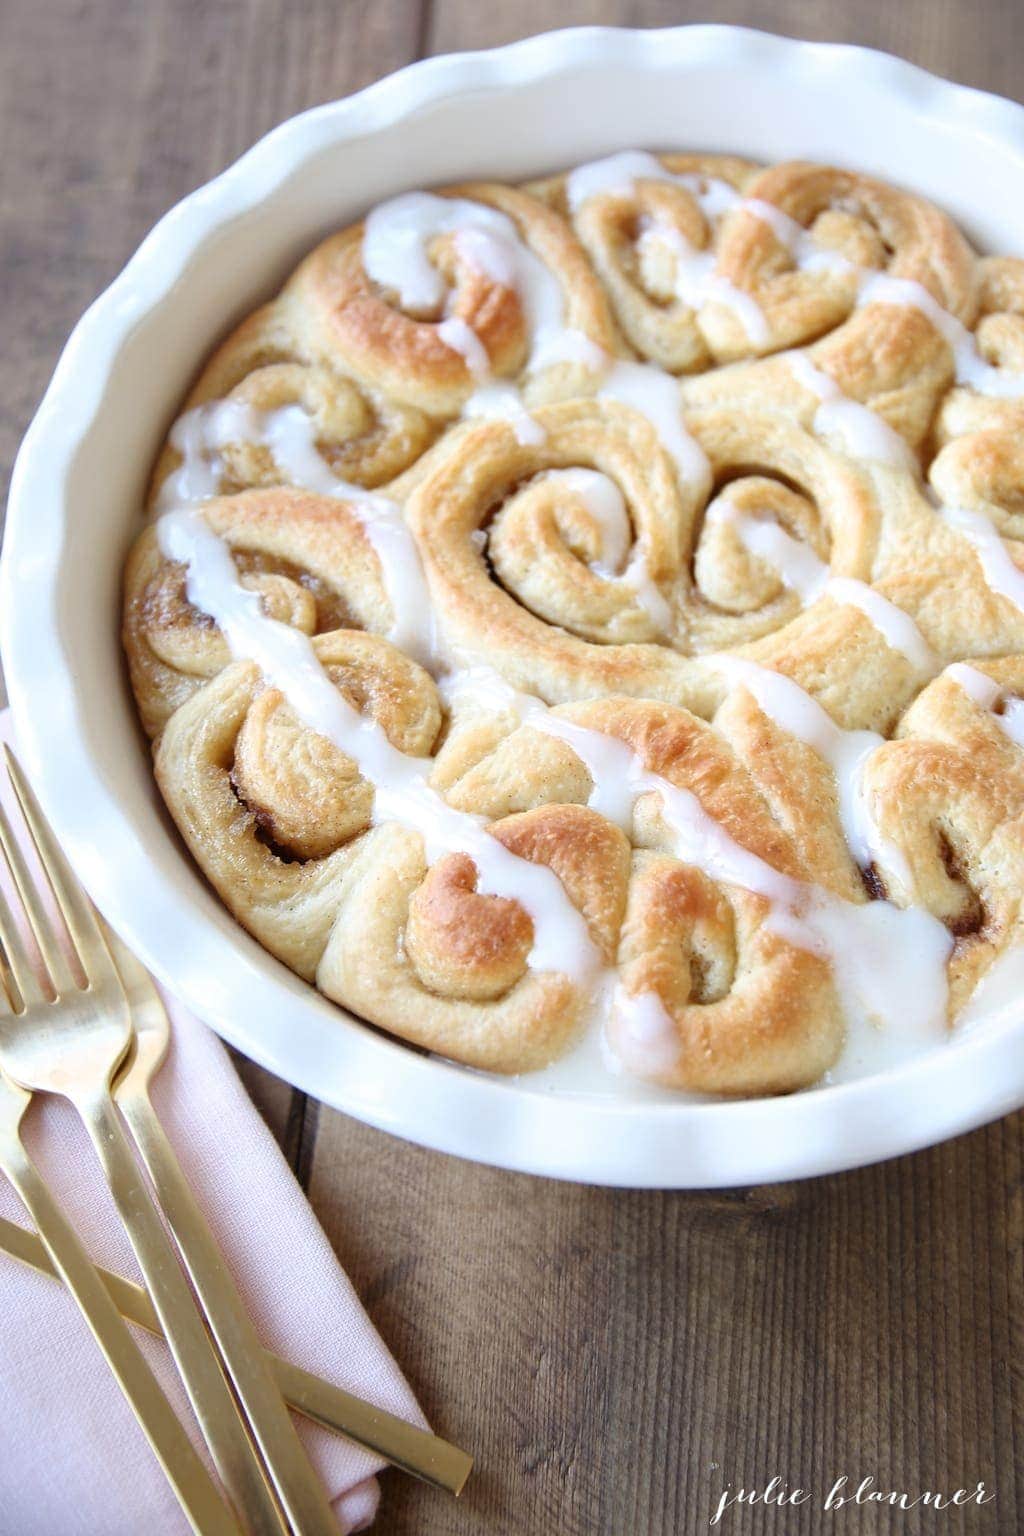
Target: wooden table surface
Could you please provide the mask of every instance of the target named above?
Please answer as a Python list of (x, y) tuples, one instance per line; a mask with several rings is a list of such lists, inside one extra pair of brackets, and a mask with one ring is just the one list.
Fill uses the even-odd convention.
[[(841, 1474), (912, 1492), (986, 1483), (997, 1499), (983, 1508), (897, 1515), (873, 1505), (824, 1516), (819, 1499), (795, 1509), (756, 1507), (725, 1515), (719, 1530), (789, 1536), (820, 1532), (1019, 1532), (1024, 1515), (1024, 1114), (928, 1152), (844, 1176), (720, 1194), (610, 1192), (497, 1172), (416, 1148), (343, 1118), (246, 1064), (246, 1082), (284, 1147), (373, 1320), (401, 1363), (436, 1427), (476, 1453), (479, 1468), (458, 1504), (389, 1472), (378, 1529), (392, 1536), (541, 1536), (682, 1536), (705, 1530), (725, 1483), (763, 1488), (772, 1475), (821, 1493)], [(499, 8), (473, 0), (216, 0), (6, 0), (0, 10), (0, 336), (0, 471), (6, 472), (70, 327), (88, 302), (110, 281), (159, 214), (290, 113), (350, 91), (424, 54), (495, 44), (553, 26), (598, 21), (652, 26), (708, 17), (710, 9), (658, 0), (511, 0)], [(880, 46), (950, 76), (1013, 96), (1021, 91), (1024, 9), (1016, 0), (872, 0), (719, 0), (713, 19)]]

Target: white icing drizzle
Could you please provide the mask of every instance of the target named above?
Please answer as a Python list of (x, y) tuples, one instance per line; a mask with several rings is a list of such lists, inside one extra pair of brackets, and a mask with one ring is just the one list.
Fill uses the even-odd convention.
[[(625, 1070), (625, 1059), (635, 1059), (636, 1050), (662, 1050), (662, 1061), (652, 1064), (648, 1053), (639, 1066), (664, 1066), (666, 1056), (671, 1067), (679, 1052), (679, 1037), (659, 998), (650, 992), (631, 997), (617, 981), (617, 971), (607, 971), (596, 991), (594, 1019), (607, 1021), (607, 1028), (595, 1026), (586, 1029), (573, 1047), (563, 1056), (541, 1070), (523, 1074), (518, 1079), (520, 1087), (547, 1094), (598, 1097), (637, 1102), (673, 1104), (715, 1102), (713, 1096), (688, 1093), (644, 1080)], [(614, 1034), (619, 1042), (618, 1052), (612, 1048), (608, 1033)], [(671, 1031), (671, 1041), (658, 1031)]]
[(546, 471), (543, 478), (567, 490), (582, 501), (600, 533), (601, 557), (590, 563), (590, 569), (604, 579), (620, 581), (634, 593), (638, 603), (660, 632), (665, 633), (672, 627), (671, 609), (650, 574), (642, 542), (633, 542), (633, 530), (624, 498), (617, 484), (607, 475), (590, 469), (570, 468)]
[[(440, 234), (453, 234), (461, 257), (489, 277), (519, 293), (531, 338), (530, 370), (558, 362), (572, 362), (595, 374), (602, 374), (599, 396), (619, 400), (648, 417), (684, 480), (706, 488), (710, 478), (707, 458), (683, 425), (678, 381), (656, 367), (611, 359), (582, 332), (565, 326), (563, 292), (556, 278), (522, 241), (512, 221), (493, 209), (462, 200), (440, 198), (428, 193), (410, 193), (379, 206), (367, 217), (363, 246), (363, 263), (370, 277), (396, 291), (410, 308), (436, 308), (445, 298), (444, 281), (428, 257), (429, 242)], [(464, 406), (463, 416), (508, 419), (520, 444), (543, 442), (544, 432), (530, 415), (520, 391), (512, 383), (491, 381), (484, 349), (465, 322), (448, 317), (439, 324), (444, 343), (464, 357), (480, 384)]]
[(468, 323), (459, 317), (450, 317), (443, 320), (438, 327), (438, 333), (445, 345), (463, 357), (471, 373), (478, 378), (488, 378), (490, 371), (490, 361), (486, 350), (476, 333)]
[(809, 271), (829, 269), (840, 271), (854, 270), (852, 263), (839, 253), (823, 248), (816, 243), (810, 233), (799, 223), (773, 204), (757, 198), (742, 198), (740, 206), (770, 227), (779, 243), (790, 253), (799, 269)]
[(795, 538), (771, 517), (745, 512), (722, 494), (707, 509), (706, 524), (709, 528), (720, 526), (730, 527), (748, 552), (774, 569), (785, 587), (797, 594), (803, 606), (809, 606), (824, 595), (830, 576), (830, 569), (807, 544)]
[(919, 462), (909, 444), (872, 409), (846, 396), (836, 381), (827, 373), (815, 367), (805, 352), (793, 351), (783, 355), (797, 381), (822, 401), (814, 416), (813, 429), (818, 436), (838, 442), (840, 449), (852, 457), (873, 460), (919, 473)]
[(879, 832), (866, 799), (862, 777), (869, 757), (886, 739), (871, 730), (845, 730), (837, 726), (822, 706), (790, 678), (748, 660), (725, 655), (714, 659), (715, 668), (750, 693), (760, 709), (784, 731), (813, 748), (832, 770), (836, 783), (838, 808), (844, 836), (853, 857), (862, 870), (872, 864), (905, 865), (901, 852)]
[[(375, 282), (398, 292), (402, 305), (414, 312), (435, 311), (448, 297), (444, 278), (428, 257), (432, 241), (441, 235), (453, 235), (459, 258), (500, 286), (514, 290), (519, 297), (531, 343), (529, 369), (538, 370), (558, 362), (571, 361), (588, 366), (588, 359), (599, 362), (601, 351), (584, 333), (564, 326), (564, 293), (556, 277), (522, 240), (513, 221), (504, 214), (485, 205), (423, 192), (410, 192), (373, 208), (365, 223), (362, 251), (364, 269)], [(451, 330), (443, 339), (453, 346)], [(457, 341), (454, 350), (463, 350)]]
[(469, 230), (482, 237), (473, 247), (473, 264), (502, 286), (514, 287), (515, 269), (509, 250), (511, 222), (503, 214), (483, 204), (413, 190), (377, 206), (369, 214), (365, 222), (362, 244), (362, 259), (365, 272), (382, 287), (397, 291), (402, 306), (415, 313), (438, 309), (448, 297), (444, 276), (430, 259), (429, 246), (442, 235), (465, 236)]
[(632, 150), (618, 153), (577, 167), (566, 177), (566, 194), (570, 212), (577, 212), (588, 199), (596, 195), (635, 196), (637, 180), (661, 181), (682, 187), (694, 198), (705, 217), (714, 222), (741, 201), (740, 194), (727, 181), (698, 173), (672, 173), (655, 156), (645, 151)]
[[(429, 259), (429, 244), (440, 235), (453, 235), (459, 257), (470, 267), (519, 295), (530, 340), (528, 367), (532, 372), (560, 363), (572, 363), (596, 372), (607, 361), (601, 348), (580, 331), (565, 325), (564, 293), (556, 277), (523, 242), (511, 218), (485, 205), (415, 191), (380, 205), (369, 214), (365, 224), (362, 253), (365, 272), (383, 286), (396, 290), (404, 306), (415, 312), (430, 312), (449, 299), (442, 275)], [(465, 418), (506, 418), (520, 444), (540, 444), (546, 436), (526, 407), (521, 391), (510, 383), (493, 381), (487, 351), (471, 326), (459, 316), (445, 316), (437, 326), (443, 344), (463, 357), (478, 386), (462, 408)]]
[(544, 429), (527, 408), (520, 392), (511, 383), (493, 382), (474, 391), (463, 407), (462, 415), (468, 419), (503, 419), (508, 421), (519, 444), (523, 445), (538, 446), (544, 443), (547, 435)]
[(1024, 395), (1024, 375), (995, 367), (987, 362), (980, 354), (974, 336), (960, 321), (943, 307), (923, 285), (913, 280), (896, 278), (885, 273), (869, 271), (863, 274), (858, 296), (858, 306), (877, 303), (916, 308), (928, 318), (950, 346), (953, 355), (956, 382), (987, 396), (1009, 398)]
[(1003, 695), (1002, 687), (991, 677), (966, 663), (959, 662), (948, 665), (943, 675), (955, 682), (967, 696), (985, 710), (991, 710)]
[(441, 675), (437, 681), (438, 692), (449, 713), (483, 711), (510, 716), (521, 723), (534, 713), (547, 708), (537, 696), (515, 689), (494, 667), (483, 664), (475, 664)]
[(1016, 565), (997, 527), (991, 519), (979, 511), (939, 504), (935, 508), (942, 519), (971, 543), (977, 554), (985, 580), (990, 589), (1024, 611), (1024, 572)]
[[(593, 373), (607, 372), (601, 392), (627, 401), (651, 419), (688, 480), (704, 472), (703, 456), (683, 428), (676, 380), (655, 367), (611, 361), (583, 332), (565, 326), (563, 290), (556, 278), (520, 238), (512, 220), (492, 209), (459, 199), (447, 199), (424, 193), (410, 193), (375, 208), (367, 218), (363, 243), (363, 264), (370, 278), (396, 291), (407, 308), (420, 311), (438, 307), (447, 297), (442, 276), (429, 260), (429, 243), (440, 234), (453, 234), (460, 258), (496, 282), (519, 293), (531, 341), (528, 367), (532, 371), (561, 362), (573, 363)], [(437, 327), (444, 343), (462, 356), (479, 384), (462, 410), (466, 417), (508, 418), (520, 443), (541, 441), (519, 390), (512, 385), (491, 383), (487, 353), (466, 321), (448, 316)], [(755, 301), (712, 273), (713, 256), (688, 249), (677, 251), (679, 279), (691, 296), (683, 301), (702, 302), (704, 297), (716, 296), (734, 307), (757, 345), (768, 338), (764, 318)]]
[(609, 1052), (627, 1071), (641, 1077), (668, 1075), (677, 1067), (681, 1054), (681, 1043), (679, 1033), (659, 994), (652, 991), (631, 994), (620, 984), (615, 987), (610, 1000), (606, 1036)]
[(449, 853), (467, 853), (476, 865), (478, 892), (510, 898), (524, 907), (535, 927), (529, 965), (533, 970), (561, 972), (582, 983), (593, 979), (600, 965), (599, 956), (582, 918), (552, 870), (514, 855), (486, 830), (485, 818), (454, 810), (427, 782), (433, 759), (412, 757), (394, 748), (380, 724), (361, 715), (342, 695), (325, 672), (307, 635), (264, 614), (261, 597), (241, 586), (227, 545), (208, 529), (197, 510), (184, 508), (165, 514), (157, 525), (161, 548), (166, 558), (186, 564), (188, 600), (215, 620), (234, 657), (254, 661), (270, 684), (280, 690), (302, 721), (352, 759), (375, 791), (373, 823), (396, 821), (421, 835), (428, 865)]
[[(768, 925), (788, 942), (823, 957), (832, 967), (849, 1032), (845, 1056), (891, 1062), (944, 1039), (947, 997), (945, 965), (953, 943), (944, 926), (923, 909), (901, 909), (886, 901), (849, 904), (821, 888), (784, 874), (738, 843), (705, 810), (694, 794), (651, 772), (626, 743), (551, 713), (540, 701), (513, 689), (488, 668), (473, 668), (448, 687), (447, 698), (454, 707), (471, 704), (508, 714), (567, 743), (585, 765), (593, 785), (587, 804), (626, 830), (632, 830), (636, 801), (645, 794), (657, 794), (674, 856), (718, 882), (739, 887), (768, 900)], [(652, 1007), (641, 1008), (641, 1032), (652, 1028)], [(620, 1030), (615, 1043), (621, 1050), (623, 1036)]]
[[(947, 1042), (945, 966), (950, 948), (944, 929), (915, 908), (905, 911), (880, 900), (856, 907), (829, 900), (812, 910), (812, 936), (831, 965), (844, 1008), (846, 1031), (840, 1056), (821, 1080), (822, 1086), (832, 1086), (889, 1070)], [(625, 1070), (641, 1075), (671, 1072), (682, 1054), (679, 1034), (659, 995), (650, 991), (631, 997), (619, 986), (613, 995), (608, 1031)], [(922, 945), (918, 958), (907, 964), (903, 958), (903, 946)], [(803, 935), (798, 928), (790, 937), (797, 943)]]
[(601, 575), (611, 578), (621, 575), (628, 558), (632, 537), (631, 525), (623, 496), (614, 481), (605, 474), (590, 469), (569, 468), (546, 471), (540, 478), (556, 487), (563, 487), (582, 501), (590, 517), (599, 529), (602, 556), (590, 566)]
[(770, 226), (778, 240), (791, 254), (797, 267), (802, 270), (830, 269), (856, 273), (858, 278), (857, 307), (878, 303), (919, 309), (929, 319), (947, 342), (953, 354), (956, 382), (990, 397), (1015, 398), (1024, 395), (1024, 374), (995, 367), (983, 358), (972, 333), (936, 300), (925, 286), (912, 279), (894, 277), (884, 272), (860, 267), (840, 254), (819, 247), (805, 228), (777, 207), (760, 199), (744, 198), (740, 206)]
[(601, 383), (598, 398), (618, 401), (643, 415), (653, 427), (662, 445), (674, 460), (681, 480), (686, 485), (695, 487), (702, 495), (709, 488), (711, 480), (710, 464), (703, 450), (684, 425), (679, 394), (679, 382), (673, 376), (654, 366), (618, 360), (610, 365)]
[(158, 511), (194, 505), (217, 494), (222, 474), (221, 451), (232, 444), (249, 444), (268, 448), (277, 467), (292, 485), (346, 501), (359, 518), (379, 563), (393, 618), (389, 640), (416, 660), (427, 665), (436, 658), (437, 644), (431, 601), (417, 547), (398, 505), (386, 497), (336, 477), (317, 449), (315, 422), (298, 403), (262, 413), (242, 401), (228, 399), (197, 407), (177, 420), (169, 437), (182, 462), (163, 484), (158, 500)]
[[(695, 173), (672, 173), (652, 154), (642, 151), (625, 151), (576, 168), (566, 179), (566, 194), (570, 212), (577, 212), (591, 197), (602, 195), (634, 197), (638, 180), (658, 181), (682, 187), (692, 196), (712, 226), (741, 201), (740, 194), (725, 180)], [(687, 308), (697, 309), (710, 300), (717, 300), (733, 310), (754, 346), (766, 345), (770, 335), (763, 312), (753, 296), (740, 290), (715, 271), (716, 259), (714, 251), (695, 248), (675, 226), (654, 220), (642, 231), (640, 244), (657, 240), (670, 249), (675, 259), (675, 282), (677, 297)]]
[(823, 1079), (824, 1084), (840, 1083), (882, 1072), (945, 1044), (950, 1037), (947, 1025), (948, 989), (946, 966), (952, 950), (952, 939), (943, 925), (927, 911), (914, 907), (903, 909), (883, 900), (852, 906), (834, 900), (815, 911), (813, 926), (834, 969), (841, 998), (854, 989), (861, 1006), (853, 1010), (846, 1008), (847, 1034), (840, 1057)]
[(992, 713), (997, 724), (1016, 745), (1024, 747), (1024, 699), (1013, 695), (1008, 696), (1005, 689), (991, 677), (966, 663), (954, 663), (946, 668), (945, 675), (950, 678), (982, 709), (995, 712), (997, 706), (1002, 706), (1000, 713)]
[(834, 600), (857, 608), (866, 615), (892, 649), (902, 654), (922, 679), (932, 678), (939, 669), (939, 662), (914, 620), (905, 612), (864, 581), (850, 577), (834, 576), (829, 578), (826, 589), (828, 596)]
[(744, 329), (750, 342), (756, 347), (768, 346), (770, 332), (764, 312), (752, 295), (738, 288), (715, 270), (717, 258), (714, 251), (695, 248), (676, 227), (655, 220), (642, 231), (639, 242), (640, 248), (657, 242), (672, 252), (674, 260), (674, 285), (678, 300), (688, 308), (697, 310), (710, 301), (720, 302), (734, 312)]
[(169, 434), (169, 445), (180, 454), (180, 463), (162, 484), (157, 501), (157, 510), (168, 510), (176, 506), (193, 504), (217, 495), (223, 470), (220, 452), (232, 443), (250, 440), (248, 434), (256, 429), (257, 413), (240, 401), (222, 400), (197, 407), (177, 418)]
[(708, 510), (708, 521), (730, 524), (747, 550), (774, 568), (784, 586), (795, 592), (806, 607), (826, 595), (839, 603), (855, 607), (865, 614), (891, 648), (902, 654), (921, 678), (931, 678), (938, 670), (937, 659), (912, 618), (865, 582), (858, 579), (832, 575), (827, 564), (821, 561), (808, 546), (795, 539), (771, 519), (746, 513), (722, 496)]

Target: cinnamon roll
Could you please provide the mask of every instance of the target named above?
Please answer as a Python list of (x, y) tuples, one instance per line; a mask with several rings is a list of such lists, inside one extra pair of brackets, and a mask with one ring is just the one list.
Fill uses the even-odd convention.
[(1001, 429), (1020, 432), (1024, 416), (1024, 261), (1014, 257), (989, 257), (979, 261), (979, 305), (974, 331), (976, 354), (971, 354), (956, 383), (943, 400), (935, 426), (938, 444), (979, 431)]
[(406, 516), (419, 544), (441, 633), (451, 651), (469, 665), (490, 662), (519, 687), (554, 702), (616, 692), (663, 699), (707, 713), (721, 696), (715, 675), (699, 658), (738, 647), (828, 697), (845, 725), (889, 724), (935, 661), (911, 614), (895, 611), (869, 581), (902, 523), (935, 521), (906, 475), (874, 483), (810, 435), (776, 414), (704, 409), (677, 416), (703, 467), (700, 477), (684, 474), (649, 416), (615, 398), (603, 397), (542, 408), (533, 418), (545, 436), (538, 444), (521, 444), (505, 422), (467, 424), (444, 441), (406, 504)]
[(949, 216), (921, 197), (852, 171), (798, 162), (762, 167), (730, 156), (625, 152), (518, 188), (487, 182), (398, 196), (318, 245), (275, 297), (228, 336), (202, 371), (154, 467), (147, 525), (125, 565), (124, 640), (130, 675), (163, 795), (197, 863), (237, 919), (270, 952), (362, 1021), (476, 1068), (505, 1073), (571, 1072), (600, 1048), (606, 1093), (641, 1078), (671, 1093), (763, 1095), (870, 1072), (943, 1044), (985, 981), (1020, 944), (1024, 797), (1024, 460), (1017, 441), (1024, 386), (1024, 265), (974, 253)]
[[(763, 344), (752, 347), (734, 324), (715, 324), (710, 337), (717, 362), (729, 362), (752, 354), (785, 353), (762, 364), (726, 369), (694, 383), (694, 400), (754, 399), (793, 411), (810, 425), (819, 416), (824, 433), (852, 440), (854, 457), (896, 459), (923, 446), (939, 401), (956, 376), (961, 333), (978, 316), (979, 264), (954, 223), (931, 203), (865, 176), (795, 161), (768, 169), (751, 182), (723, 232), (717, 267), (725, 279), (756, 299), (766, 322)], [(872, 426), (867, 411), (882, 425)]]
[(174, 504), (182, 494), (179, 478), (191, 439), (204, 433), (216, 436), (215, 491), (227, 494), (253, 487), (287, 483), (296, 477), (274, 453), (265, 427), (300, 412), (309, 420), (310, 446), (337, 478), (370, 489), (388, 482), (421, 457), (436, 435), (437, 426), (425, 413), (385, 394), (346, 370), (314, 316), (287, 291), (250, 317), (217, 349), (185, 401), (185, 411), (156, 463), (152, 488), (154, 499), (163, 491), (165, 504)]
[(500, 380), (526, 374), (537, 399), (574, 393), (581, 367), (596, 350), (617, 351), (619, 343), (604, 292), (567, 225), (539, 200), (519, 190), (494, 183), (472, 183), (435, 193), (411, 193), (373, 209), (366, 222), (325, 240), (301, 265), (285, 289), (285, 297), (353, 373), (381, 390), (389, 398), (443, 420), (456, 415), (483, 376)]
[(930, 910), (955, 936), (949, 967), (950, 1005), (954, 1013), (965, 1005), (988, 970), (1024, 938), (1024, 915), (1021, 898), (1024, 887), (1024, 656), (954, 664), (921, 694), (902, 720), (896, 739), (881, 746), (867, 765), (864, 785), (893, 856), (880, 869), (898, 902)]
[[(354, 624), (373, 633), (387, 634), (393, 621), (378, 562), (360, 517), (347, 505), (283, 487), (213, 499), (203, 504), (200, 515), (205, 528), (224, 543), (243, 588), (257, 596), (265, 616), (312, 636)], [(156, 525), (150, 525), (135, 544), (125, 569), (125, 618), (123, 636), (132, 684), (146, 731), (156, 737), (177, 708), (232, 660), (229, 645), (209, 616), (188, 599), (186, 566), (163, 553)]]
[(652, 155), (628, 151), (571, 173), (531, 184), (530, 191), (569, 218), (607, 292), (622, 334), (641, 358), (673, 373), (688, 373), (708, 367), (714, 358), (704, 332), (722, 308), (736, 316), (755, 346), (764, 337), (764, 324), (758, 305), (716, 272), (716, 243), (726, 215), (758, 172), (755, 164), (732, 157), (709, 155)]

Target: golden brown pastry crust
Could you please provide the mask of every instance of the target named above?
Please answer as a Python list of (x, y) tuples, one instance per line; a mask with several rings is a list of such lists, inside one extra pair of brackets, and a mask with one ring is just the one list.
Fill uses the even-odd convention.
[[(916, 450), (925, 443), (937, 405), (953, 380), (953, 358), (948, 344), (921, 310), (879, 302), (857, 306), (859, 277), (864, 270), (883, 269), (890, 278), (918, 283), (955, 319), (969, 325), (977, 318), (982, 284), (978, 261), (951, 219), (927, 201), (857, 173), (792, 161), (763, 171), (745, 189), (747, 199), (776, 208), (805, 233), (811, 249), (845, 258), (845, 264), (801, 267), (773, 225), (742, 206), (724, 222), (717, 268), (731, 284), (755, 298), (765, 318), (767, 333), (761, 346), (752, 345), (732, 314), (718, 311), (709, 319), (709, 340), (718, 363), (734, 362), (755, 353), (772, 354), (807, 346), (810, 362), (837, 383), (845, 396), (872, 409)], [(818, 402), (782, 359), (769, 356), (765, 362), (711, 374), (693, 383), (689, 398), (702, 402), (740, 397), (791, 410), (808, 422)]]
[[(249, 491), (207, 502), (202, 513), (205, 524), (229, 546), (244, 586), (260, 593), (267, 614), (312, 636), (355, 623), (374, 633), (387, 633), (393, 618), (374, 553), (362, 522), (346, 504), (283, 486), (275, 490)], [(148, 526), (136, 543), (126, 563), (123, 638), (133, 688), (147, 734), (157, 735), (176, 708), (228, 664), (231, 653), (216, 627), (187, 600), (184, 568), (162, 557), (154, 525)]]
[[(957, 938), (950, 966), (951, 1009), (955, 1012), (967, 1002), (979, 980), (1003, 950), (1024, 942), (1024, 749), (1001, 728), (999, 714), (981, 706), (954, 679), (943, 675), (923, 691), (901, 722), (896, 739), (881, 747), (868, 764), (866, 784), (883, 831), (903, 857), (901, 865), (882, 871), (901, 903), (921, 905), (942, 919)], [(1009, 698), (1024, 697), (1024, 657), (1017, 656), (975, 662), (975, 669), (999, 684)]]
[[(979, 304), (975, 333), (978, 348), (984, 360), (1000, 371), (1024, 375), (1024, 259), (992, 256), (978, 261)], [(980, 394), (970, 387), (958, 386), (949, 390), (942, 403), (935, 426), (936, 441), (940, 446), (954, 438), (989, 429), (1006, 429), (1019, 432), (1024, 424), (1024, 406), (1020, 396), (1003, 397)]]
[[(364, 226), (358, 225), (325, 240), (302, 263), (286, 287), (285, 296), (336, 357), (388, 397), (445, 421), (456, 415), (476, 384), (466, 360), (445, 343), (438, 330), (442, 319), (453, 317), (470, 324), (486, 351), (494, 377), (518, 377), (528, 362), (528, 326), (520, 295), (464, 262), (451, 235), (438, 236), (431, 253), (451, 287), (449, 314), (410, 315), (397, 306), (396, 296), (380, 289), (364, 270), (361, 253)], [(473, 182), (446, 189), (439, 195), (467, 200), (494, 209), (511, 220), (527, 248), (559, 282), (566, 306), (566, 323), (609, 353), (621, 347), (603, 290), (567, 224), (535, 198), (519, 190), (496, 183)], [(579, 371), (567, 365), (547, 370), (548, 378), (533, 381), (538, 399), (576, 392)]]

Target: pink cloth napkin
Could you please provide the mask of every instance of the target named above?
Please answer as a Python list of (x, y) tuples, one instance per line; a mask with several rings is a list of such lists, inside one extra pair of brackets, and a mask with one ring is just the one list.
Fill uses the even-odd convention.
[[(244, 1090), (219, 1039), (165, 993), (173, 1028), (172, 1050), (154, 1086), (154, 1103), (266, 1345), (282, 1356), (415, 1423), (425, 1423), (410, 1389), (371, 1323), (275, 1142)], [(0, 1253), (0, 1448), (0, 1530), (25, 1536), (135, 1536), (146, 1530), (172, 1536), (189, 1528), (140, 1430), (73, 1302), (60, 1285)], [(63, 1100), (37, 1099), (24, 1121), (26, 1143), (96, 1262), (138, 1281), (138, 1269), (81, 1125)], [(296, 1421), (345, 1533), (366, 1529), (377, 1513), (379, 1461), (348, 1442), (300, 1418)], [(195, 1425), (163, 1341), (133, 1329), (181, 1417)], [(8, 1183), (0, 1175), (0, 1214), (26, 1225), (26, 1215)], [(12, 797), (3, 773), (0, 795), (10, 814)], [(0, 714), (0, 739), (10, 740), (9, 715)]]

